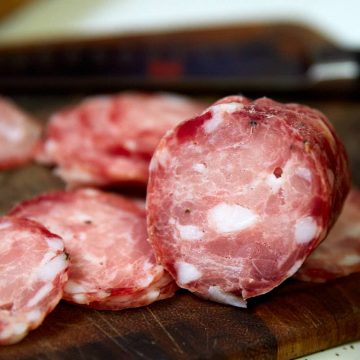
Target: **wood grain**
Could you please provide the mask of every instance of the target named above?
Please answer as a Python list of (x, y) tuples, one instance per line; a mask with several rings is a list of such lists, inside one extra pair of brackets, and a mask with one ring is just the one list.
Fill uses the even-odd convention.
[[(355, 340), (360, 339), (360, 273), (323, 284), (311, 284), (290, 279), (268, 294), (249, 301), (249, 309), (239, 309), (205, 301), (181, 289), (175, 297), (141, 308), (116, 312), (108, 311), (96, 311), (62, 303), (47, 317), (42, 326), (32, 332), (19, 344), (0, 348), (0, 360), (43, 359), (199, 359), (289, 359)], [(0, 173), (0, 213), (5, 213), (18, 201), (48, 190), (63, 188), (63, 183), (52, 175), (51, 170), (35, 164), (30, 164), (22, 168)], [(360, 184), (360, 104), (345, 102), (329, 102), (323, 101), (310, 104), (321, 109), (331, 118), (348, 149), (355, 183)], [(78, 97), (69, 96), (65, 98), (33, 97), (23, 97), (16, 100), (44, 121), (50, 112), (63, 104), (75, 101)]]
[(184, 291), (180, 291), (174, 298), (156, 303), (140, 309), (133, 309), (117, 312), (94, 311), (63, 303), (58, 306), (53, 313), (49, 315), (41, 327), (34, 331), (21, 343), (0, 349), (0, 358), (4, 360), (31, 359), (72, 359), (76, 358), (97, 359), (111, 358), (142, 359), (207, 359), (211, 358), (262, 359), (288, 359), (360, 338), (360, 273), (321, 285), (308, 284), (293, 280), (288, 281), (268, 295), (250, 302), (248, 309), (239, 309), (204, 301)]

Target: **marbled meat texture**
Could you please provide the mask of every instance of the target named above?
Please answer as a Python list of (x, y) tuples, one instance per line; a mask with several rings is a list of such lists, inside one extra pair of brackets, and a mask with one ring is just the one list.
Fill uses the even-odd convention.
[(6, 169), (18, 166), (28, 161), (32, 160), (39, 145), (41, 130), (40, 124), (39, 124), (32, 118), (17, 107), (14, 103), (7, 99), (0, 97), (0, 170)]
[(94, 97), (85, 100), (77, 106), (58, 112), (51, 117), (47, 129), (47, 133), (42, 152), (38, 155), (38, 161), (57, 165), (56, 173), (71, 187), (86, 185), (109, 186), (115, 186), (133, 184), (146, 184), (148, 179), (148, 166), (154, 150), (163, 135), (180, 122), (196, 115), (206, 108), (204, 104), (176, 95), (159, 93), (151, 94), (129, 92), (111, 96)]
[(346, 200), (341, 214), (327, 237), (314, 251), (305, 261), (301, 268), (293, 277), (304, 281), (317, 282), (324, 282), (339, 277), (346, 276), (355, 272), (360, 272), (360, 191), (353, 187), (350, 192)]
[(58, 303), (62, 297), (64, 284), (67, 280), (68, 259), (65, 253), (62, 239), (46, 230), (43, 226), (33, 221), (11, 217), (0, 217), (0, 345), (6, 345), (18, 342), (31, 330), (37, 328), (43, 321), (45, 317)]
[(323, 240), (339, 213), (348, 191), (350, 182), (347, 159), (344, 148), (326, 117), (316, 110), (297, 104), (283, 104), (264, 98), (252, 101), (240, 96), (231, 96), (217, 102), (199, 116), (181, 124), (171, 131), (161, 140), (151, 162), (147, 201), (149, 239), (159, 260), (176, 280), (179, 286), (212, 300), (237, 306), (246, 306), (245, 299), (266, 293), (294, 274), (314, 248)]
[(11, 214), (17, 216), (24, 217), (39, 221), (51, 231), (63, 237), (66, 249), (70, 256), (69, 280), (65, 285), (63, 298), (67, 301), (99, 309), (108, 309), (117, 310), (125, 308), (143, 306), (158, 300), (172, 296), (178, 287), (162, 266), (157, 264), (152, 250), (147, 241), (146, 219), (144, 208), (136, 203), (119, 195), (111, 194), (92, 189), (84, 189), (75, 191), (50, 193), (25, 202), (16, 207)]

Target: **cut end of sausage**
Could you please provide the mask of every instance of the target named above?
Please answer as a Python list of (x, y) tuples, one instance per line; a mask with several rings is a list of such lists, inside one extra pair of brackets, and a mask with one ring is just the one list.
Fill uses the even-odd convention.
[[(230, 96), (217, 102), (197, 117), (182, 123), (164, 137), (157, 148), (151, 163), (147, 200), (149, 237), (157, 256), (176, 280), (178, 285), (204, 297), (237, 306), (245, 306), (245, 299), (268, 292), (293, 274), (301, 265), (310, 252), (325, 236), (329, 226), (337, 216), (349, 186), (346, 156), (342, 146), (325, 117), (315, 110), (297, 104), (281, 104), (266, 98), (251, 101), (243, 97)], [(331, 179), (328, 174), (338, 174)]]

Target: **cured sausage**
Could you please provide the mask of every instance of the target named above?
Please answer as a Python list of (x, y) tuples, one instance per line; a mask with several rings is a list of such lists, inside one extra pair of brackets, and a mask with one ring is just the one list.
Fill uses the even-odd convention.
[(202, 104), (177, 95), (163, 94), (124, 93), (114, 96), (93, 97), (85, 100), (75, 107), (58, 112), (51, 117), (48, 127), (42, 153), (38, 157), (39, 161), (57, 165), (56, 173), (71, 187), (75, 187), (83, 185), (114, 186), (132, 184), (146, 184), (148, 177), (148, 166), (154, 150), (160, 139), (166, 132), (180, 122), (199, 113), (206, 107)]
[(176, 280), (179, 286), (208, 299), (237, 306), (246, 306), (245, 299), (266, 293), (294, 274), (314, 248), (323, 240), (339, 213), (348, 191), (350, 182), (347, 159), (344, 148), (326, 117), (316, 110), (297, 104), (283, 104), (264, 98), (252, 101), (243, 97), (232, 96), (217, 102), (199, 116), (182, 123), (165, 135), (159, 144), (150, 165), (147, 201), (149, 239), (159, 260)]
[(41, 130), (40, 125), (36, 123), (33, 119), (18, 108), (14, 103), (7, 99), (0, 97), (0, 170), (11, 168), (22, 164), (32, 159), (38, 147)]
[(176, 280), (178, 285), (206, 298), (237, 306), (245, 306), (245, 299), (268, 292), (296, 272), (310, 253), (324, 238), (339, 214), (350, 184), (347, 160), (344, 148), (327, 119), (320, 112), (298, 104), (283, 104), (264, 98), (252, 102), (246, 98), (233, 96), (219, 101), (199, 116), (182, 123), (164, 137), (158, 146), (150, 165), (150, 173), (147, 200), (149, 238), (158, 259)]
[(352, 188), (345, 202), (343, 210), (334, 226), (327, 237), (314, 251), (306, 260), (298, 272), (293, 277), (304, 281), (319, 282), (325, 282), (332, 279), (348, 275), (355, 272), (360, 272), (360, 192), (357, 188)]
[(0, 345), (17, 343), (31, 330), (36, 328), (41, 324), (45, 317), (58, 303), (62, 297), (63, 287), (67, 279), (68, 260), (64, 250), (64, 245), (61, 239), (47, 230), (41, 225), (33, 221), (9, 217), (0, 217), (0, 224)]
[(29, 218), (40, 222), (50, 230), (63, 238), (67, 251), (70, 256), (69, 279), (65, 286), (63, 298), (70, 302), (98, 309), (111, 309), (115, 310), (146, 305), (155, 301), (172, 296), (177, 288), (173, 280), (161, 265), (157, 264), (152, 250), (147, 240), (145, 209), (136, 203), (121, 196), (90, 189), (65, 192), (58, 192), (42, 195), (19, 205), (10, 213), (16, 216)]

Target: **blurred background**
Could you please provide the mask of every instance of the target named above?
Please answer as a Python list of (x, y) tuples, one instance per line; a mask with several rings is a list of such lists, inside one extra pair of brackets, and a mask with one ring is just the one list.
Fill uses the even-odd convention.
[(254, 93), (268, 91), (284, 93), (300, 92), (320, 95), (324, 93), (357, 97), (359, 87), (360, 51), (360, 22), (358, 18), (360, 3), (355, 0), (331, 1), (321, 0), (301, 0), (297, 1), (275, 0), (238, 1), (234, 0), (185, 0), (181, 1), (147, 0), (9, 0), (0, 2), (0, 92), (43, 92), (76, 90), (89, 92), (114, 91), (126, 88), (168, 90), (209, 93), (242, 91)]

